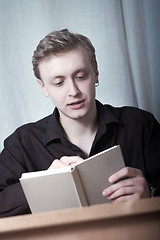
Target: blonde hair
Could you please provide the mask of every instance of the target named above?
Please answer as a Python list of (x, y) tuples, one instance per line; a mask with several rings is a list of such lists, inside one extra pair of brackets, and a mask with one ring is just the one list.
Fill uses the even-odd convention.
[(90, 40), (86, 37), (80, 34), (75, 34), (70, 32), (66, 29), (61, 29), (63, 30), (51, 32), (40, 41), (34, 53), (32, 60), (34, 75), (35, 73), (36, 78), (41, 79), (40, 73), (39, 70), (39, 63), (43, 60), (50, 55), (55, 55), (62, 52), (68, 51), (75, 48), (80, 45), (81, 46), (87, 50), (93, 69), (96, 73), (97, 69), (97, 63), (95, 53), (95, 49)]

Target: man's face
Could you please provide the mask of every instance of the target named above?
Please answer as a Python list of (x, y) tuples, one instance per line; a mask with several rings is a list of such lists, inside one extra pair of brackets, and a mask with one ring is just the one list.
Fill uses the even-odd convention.
[(38, 80), (46, 96), (50, 96), (53, 100), (54, 104), (58, 109), (60, 114), (60, 118), (63, 119), (66, 117), (68, 118), (77, 119), (83, 118), (90, 114), (95, 106), (95, 85), (98, 81), (98, 71), (95, 73), (91, 64), (87, 51), (80, 46), (67, 52), (56, 55), (50, 56), (42, 61), (39, 65), (39, 69), (42, 80)]

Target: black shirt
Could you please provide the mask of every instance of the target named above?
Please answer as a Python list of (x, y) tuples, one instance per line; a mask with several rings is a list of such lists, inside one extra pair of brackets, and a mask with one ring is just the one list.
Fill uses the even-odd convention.
[[(59, 114), (57, 109), (55, 108), (53, 114), (37, 122), (27, 124), (19, 128), (10, 136), (4, 141), (4, 148), (0, 156), (0, 217), (29, 213), (31, 213), (19, 182), (22, 172), (45, 170), (50, 166), (54, 159), (58, 159), (64, 156), (73, 156), (77, 155), (85, 158), (84, 153), (76, 146), (65, 139), (63, 130), (59, 122)], [(116, 108), (109, 105), (102, 105), (100, 102), (96, 101), (97, 107), (99, 127), (90, 151), (90, 156), (115, 145), (120, 145), (124, 157), (125, 165), (141, 169), (149, 184), (153, 185), (157, 188), (160, 188), (160, 126), (151, 113), (132, 107), (126, 107)]]

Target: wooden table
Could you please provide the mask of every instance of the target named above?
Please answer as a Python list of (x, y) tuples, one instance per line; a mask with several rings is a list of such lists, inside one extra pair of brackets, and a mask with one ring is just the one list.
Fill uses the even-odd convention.
[(140, 240), (160, 240), (160, 196), (155, 198), (151, 198), (134, 201), (129, 201), (124, 203), (95, 205), (90, 207), (76, 208), (60, 211), (56, 211), (37, 214), (3, 218), (0, 219), (0, 240), (48, 240), (52, 239), (61, 240), (63, 239), (68, 240), (99, 240), (103, 239), (116, 240)]

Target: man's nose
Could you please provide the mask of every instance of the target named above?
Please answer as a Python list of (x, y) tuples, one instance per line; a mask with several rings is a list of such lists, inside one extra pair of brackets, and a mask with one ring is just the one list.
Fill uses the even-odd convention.
[(75, 96), (79, 93), (79, 89), (75, 81), (74, 80), (70, 80), (72, 81), (69, 81), (68, 88), (69, 96)]

